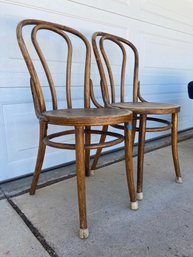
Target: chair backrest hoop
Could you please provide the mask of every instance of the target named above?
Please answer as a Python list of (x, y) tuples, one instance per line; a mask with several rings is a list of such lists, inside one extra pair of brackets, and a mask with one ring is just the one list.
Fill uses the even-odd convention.
[(30, 74), (30, 82), (36, 114), (39, 118), (42, 113), (46, 111), (46, 107), (44, 98), (39, 79), (33, 62), (26, 45), (23, 34), (23, 27), (30, 25), (34, 25), (31, 31), (31, 39), (35, 49), (38, 55), (42, 65), (47, 78), (50, 89), (52, 101), (52, 106), (55, 111), (58, 107), (57, 98), (55, 87), (52, 76), (43, 53), (40, 47), (37, 39), (37, 35), (38, 31), (43, 30), (48, 30), (53, 32), (59, 35), (66, 41), (67, 45), (68, 52), (67, 56), (66, 73), (66, 92), (67, 108), (72, 108), (71, 89), (71, 77), (72, 55), (72, 44), (70, 39), (67, 33), (73, 34), (82, 40), (85, 46), (86, 50), (85, 58), (84, 77), (84, 108), (90, 108), (90, 72), (91, 54), (91, 50), (90, 45), (88, 41), (85, 36), (78, 31), (72, 28), (65, 26), (49, 22), (39, 20), (31, 19), (27, 19), (20, 22), (17, 27), (17, 37), (18, 43), (27, 66)]
[[(137, 102), (138, 100), (138, 86), (139, 82), (138, 79), (139, 61), (139, 57), (138, 52), (135, 46), (129, 41), (121, 37), (113, 35), (108, 33), (102, 32), (95, 32), (92, 37), (92, 44), (99, 71), (101, 79), (101, 87), (103, 99), (105, 105), (108, 105), (115, 102), (115, 87), (113, 75), (111, 68), (110, 63), (104, 48), (104, 41), (106, 40), (110, 41), (114, 43), (121, 49), (122, 55), (121, 75), (120, 88), (120, 102), (124, 102), (124, 87), (125, 83), (126, 65), (127, 56), (126, 54), (125, 45), (131, 48), (134, 54), (134, 65), (133, 88), (133, 102)], [(100, 54), (100, 51), (102, 55), (106, 66), (109, 78), (111, 92), (109, 93), (107, 80), (102, 62)], [(98, 38), (99, 40), (99, 45), (98, 47), (97, 40)]]

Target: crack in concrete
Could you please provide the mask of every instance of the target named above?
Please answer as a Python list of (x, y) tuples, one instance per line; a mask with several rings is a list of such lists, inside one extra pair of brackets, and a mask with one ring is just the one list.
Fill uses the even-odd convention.
[(10, 198), (5, 195), (4, 195), (6, 200), (7, 200), (10, 205), (20, 217), (29, 229), (31, 232), (33, 234), (43, 247), (48, 253), (51, 257), (59, 257), (57, 253), (55, 251), (49, 244), (46, 240), (41, 234), (39, 231), (31, 222), (21, 210)]

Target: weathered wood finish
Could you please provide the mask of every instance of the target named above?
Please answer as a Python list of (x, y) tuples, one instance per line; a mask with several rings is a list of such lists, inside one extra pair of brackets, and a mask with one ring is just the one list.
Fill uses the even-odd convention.
[(145, 137), (146, 125), (146, 115), (144, 114), (140, 116), (139, 129), (139, 135), (138, 148), (138, 152), (137, 169), (137, 193), (142, 193), (143, 191), (143, 172), (144, 154)]
[(173, 113), (172, 116), (172, 135), (171, 139), (172, 143), (171, 142), (172, 148), (172, 153), (174, 165), (176, 174), (176, 178), (180, 178), (181, 177), (179, 161), (178, 153), (177, 148), (177, 138), (178, 134), (177, 136), (178, 120), (178, 113)]
[[(85, 149), (85, 172), (86, 176), (90, 176), (90, 149)], [(85, 130), (85, 143), (86, 145), (90, 145), (91, 143), (91, 136), (90, 129), (91, 129), (90, 127), (86, 127)]]
[[(94, 158), (91, 168), (91, 172), (92, 174), (90, 175), (94, 175), (94, 171), (95, 171), (98, 159), (100, 157), (102, 150), (102, 148), (98, 148), (94, 157)], [(108, 126), (106, 125), (107, 126), (103, 126), (103, 130), (101, 130), (105, 133), (102, 135), (101, 136), (100, 141), (99, 143), (101, 144), (105, 142), (106, 137), (106, 133), (108, 130)]]
[(132, 130), (132, 121), (128, 122), (130, 123), (125, 123), (125, 131), (124, 129), (125, 135), (125, 158), (126, 172), (128, 185), (130, 197), (131, 197), (131, 202), (135, 202), (136, 200), (135, 188), (133, 187), (132, 189), (130, 185), (134, 185), (134, 182), (132, 174), (133, 166), (132, 156), (133, 148), (132, 144), (129, 142), (132, 142), (133, 135)]
[(76, 151), (76, 166), (77, 178), (78, 198), (79, 206), (80, 224), (80, 228), (83, 229), (87, 229), (86, 207), (86, 201), (85, 182), (85, 172), (84, 153), (84, 127), (76, 127), (75, 129), (75, 133)]
[[(38, 20), (24, 20), (17, 25), (17, 37), (19, 45), (30, 74), (30, 82), (34, 105), (36, 114), (40, 124), (39, 147), (35, 169), (31, 187), (30, 194), (34, 194), (36, 189), (44, 158), (46, 146), (62, 149), (76, 150), (76, 162), (77, 182), (80, 224), (80, 238), (88, 238), (88, 232), (86, 210), (85, 172), (89, 176), (89, 162), (91, 149), (99, 149), (99, 151), (103, 148), (113, 146), (126, 140), (125, 150), (126, 156), (126, 171), (128, 183), (128, 187), (131, 201), (131, 208), (137, 209), (136, 197), (133, 177), (132, 158), (132, 154), (131, 150), (132, 144), (131, 136), (128, 136), (127, 128), (125, 128), (125, 137), (121, 134), (110, 132), (105, 129), (102, 131), (91, 129), (91, 126), (103, 126), (106, 128), (112, 124), (132, 122), (132, 111), (108, 108), (90, 108), (90, 98), (92, 86), (90, 78), (90, 65), (91, 51), (89, 42), (81, 33), (71, 28), (57, 24)], [(58, 109), (58, 102), (55, 87), (52, 76), (43, 53), (38, 42), (37, 35), (39, 30), (48, 30), (61, 36), (66, 41), (68, 50), (66, 70), (66, 89), (67, 109)], [(73, 108), (71, 93), (71, 75), (72, 53), (73, 49), (70, 37), (68, 34), (73, 34), (80, 38), (86, 49), (85, 59), (84, 80), (84, 103), (83, 108)], [(46, 110), (46, 106), (43, 94), (36, 70), (28, 51), (23, 35), (23, 27), (29, 25), (33, 25), (31, 36), (32, 41), (44, 70), (50, 89), (52, 101), (52, 110)], [(75, 128), (47, 135), (48, 124), (64, 126), (72, 126)], [(71, 134), (75, 134), (75, 144), (61, 143), (52, 139)], [(91, 134), (99, 134), (103, 136), (100, 142), (91, 144)], [(105, 142), (106, 135), (113, 137), (111, 141)]]
[(40, 120), (39, 129), (40, 129), (39, 136), (39, 147), (37, 157), (35, 171), (34, 173), (31, 187), (30, 192), (31, 195), (35, 193), (36, 187), (36, 186), (38, 182), (39, 177), (43, 162), (45, 154), (46, 146), (43, 141), (44, 139), (47, 135), (47, 124), (45, 122), (41, 122)]
[[(177, 182), (182, 181), (180, 171), (177, 144), (177, 121), (178, 113), (180, 110), (180, 106), (176, 104), (172, 104), (148, 102), (141, 96), (140, 89), (140, 84), (138, 77), (139, 56), (136, 47), (132, 43), (125, 39), (117, 36), (102, 32), (95, 32), (92, 37), (92, 44), (100, 75), (103, 100), (105, 106), (116, 108), (132, 110), (134, 119), (133, 122), (133, 142), (134, 144), (135, 131), (139, 131), (138, 146), (138, 163), (137, 172), (138, 176), (137, 181), (137, 192), (141, 200), (143, 193), (143, 171), (144, 155), (145, 133), (148, 132), (159, 132), (171, 129), (172, 133), (172, 152)], [(115, 95), (115, 85), (110, 62), (105, 50), (104, 41), (111, 41), (121, 49), (122, 57), (120, 89), (120, 97)], [(131, 103), (125, 97), (124, 92), (127, 56), (125, 47), (129, 47), (132, 51), (134, 56), (134, 65), (133, 88), (133, 98)], [(155, 117), (148, 117), (149, 114), (161, 115), (166, 114), (171, 114), (172, 117), (170, 122), (166, 120)], [(146, 122), (149, 120), (163, 125), (152, 127), (146, 127)], [(110, 87), (108, 85), (107, 79), (101, 56), (103, 57), (109, 79)], [(98, 149), (93, 165), (93, 169), (95, 168), (100, 154)], [(93, 90), (91, 90), (91, 98), (94, 99), (93, 103), (95, 104), (96, 99), (95, 99)], [(124, 126), (116, 125), (112, 126), (120, 129), (124, 129)], [(136, 127), (136, 120), (139, 119), (139, 127)], [(114, 100), (119, 98), (121, 99), (118, 103)]]

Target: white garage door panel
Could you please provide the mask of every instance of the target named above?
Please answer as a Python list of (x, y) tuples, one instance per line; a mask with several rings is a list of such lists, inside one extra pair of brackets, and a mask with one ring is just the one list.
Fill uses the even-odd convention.
[(104, 13), (107, 12), (115, 14), (121, 17), (131, 18), (146, 23), (158, 25), (169, 29), (193, 34), (192, 27), (193, 23), (192, 8), (192, 0), (177, 1), (179, 0), (169, 0), (171, 1), (166, 0), (162, 1), (154, 0), (108, 0), (105, 1), (101, 0), (73, 0), (72, 2), (76, 3), (80, 3), (83, 5), (89, 6), (97, 9)]
[[(1, 147), (3, 159), (1, 165), (0, 180), (12, 178), (12, 176), (17, 176), (25, 174), (33, 171), (34, 167), (35, 161), (38, 145), (38, 138), (39, 134), (38, 123), (37, 119), (35, 116), (31, 96), (29, 89), (23, 89), (0, 89), (0, 94), (4, 96), (4, 100), (0, 107), (1, 107), (0, 118), (3, 123), (1, 125), (1, 137), (3, 148)], [(59, 164), (64, 162), (74, 160), (74, 155), (68, 151), (62, 151), (60, 152), (56, 149), (52, 148), (48, 148), (44, 165), (44, 168)], [(71, 143), (73, 137), (69, 136), (65, 139)], [(62, 129), (60, 128), (56, 129), (52, 127), (50, 131), (54, 132)], [(19, 96), (19, 95), (23, 97), (18, 98), (13, 96)], [(6, 100), (6, 94), (10, 95)], [(11, 90), (12, 94), (9, 94)]]
[[(146, 85), (150, 86), (150, 90), (155, 88), (157, 84), (161, 84), (162, 85), (161, 89), (168, 91), (172, 91), (179, 88), (179, 90), (182, 86), (187, 90), (186, 86), (188, 82), (192, 80), (192, 73), (191, 69), (186, 69), (186, 70), (175, 68), (168, 68), (146, 67), (141, 69), (141, 73), (140, 80), (142, 83), (142, 88), (143, 90)], [(168, 88), (164, 87), (164, 85), (172, 85)]]
[(185, 70), (190, 70), (190, 68), (193, 63), (189, 55), (189, 53), (193, 51), (193, 42), (190, 43), (182, 41), (182, 42), (178, 41), (174, 37), (174, 39), (170, 38), (166, 38), (159, 36), (146, 35), (143, 37), (144, 43), (144, 48), (143, 63), (144, 63), (146, 67), (154, 67), (174, 69), (182, 69), (182, 73)]
[[(158, 22), (161, 25), (165, 25), (165, 26), (173, 28), (175, 30), (180, 30), (193, 33), (192, 32), (191, 27), (193, 25), (192, 8), (192, 1), (190, 0), (179, 1), (173, 0), (168, 1), (166, 0), (161, 1), (153, 0), (141, 0), (141, 10), (145, 12), (146, 13), (146, 17), (150, 20), (156, 23)], [(155, 18), (159, 16), (159, 19)], [(154, 15), (154, 20), (153, 18)], [(175, 25), (177, 24), (178, 26)]]
[[(11, 4), (12, 5), (2, 5), (5, 11), (1, 8), (1, 14), (0, 19), (3, 25), (1, 32), (1, 37), (7, 40), (3, 40), (2, 48), (4, 53), (0, 65), (0, 103), (1, 117), (0, 130), (1, 134), (0, 139), (4, 147), (1, 149), (0, 180), (1, 181), (29, 173), (33, 171), (35, 163), (38, 144), (38, 138), (39, 134), (38, 127), (38, 122), (35, 116), (32, 101), (29, 83), (29, 75), (24, 61), (17, 44), (16, 37), (16, 26), (19, 21), (33, 15), (28, 5), (27, 8)], [(66, 53), (62, 42), (62, 47), (56, 46), (61, 52), (56, 52), (55, 48), (50, 44), (46, 44), (44, 51), (49, 66), (52, 72), (58, 96), (60, 108), (65, 106), (65, 90), (64, 85), (66, 58)], [(83, 64), (84, 48), (80, 49), (76, 42), (76, 49), (74, 50), (72, 71), (74, 75), (72, 78), (72, 94), (74, 102), (74, 106), (78, 107), (82, 106), (83, 100), (83, 89), (81, 81), (83, 80)], [(54, 14), (54, 17), (49, 17), (46, 12), (34, 7), (34, 13), (33, 18), (42, 18), (56, 22), (63, 23), (67, 22), (70, 26), (79, 28), (89, 37), (91, 37), (93, 24), (81, 20), (76, 18), (68, 18), (64, 17), (63, 21), (61, 22), (61, 17)], [(74, 160), (74, 151), (62, 151), (52, 148), (48, 148), (43, 168), (49, 167)], [(32, 52), (32, 57), (35, 63), (41, 83), (42, 83), (46, 102), (49, 110), (51, 108), (50, 95), (47, 82), (45, 76), (34, 52)], [(102, 27), (105, 31), (115, 30), (116, 28), (103, 24)], [(125, 27), (117, 29), (117, 33), (124, 35), (126, 32)], [(67, 136), (64, 141), (73, 142), (73, 136)], [(97, 65), (92, 63), (93, 71), (97, 73)], [(48, 33), (45, 38), (50, 41), (52, 35)], [(98, 85), (98, 74), (93, 78)], [(53, 132), (60, 130), (53, 127), (49, 130)], [(98, 30), (99, 24), (94, 24), (96, 28), (93, 30)], [(40, 44), (45, 42), (40, 40)]]
[[(96, 0), (67, 1), (59, 0), (54, 1), (48, 0), (25, 0), (0, 1), (0, 38), (1, 42), (0, 49), (1, 53), (0, 64), (0, 146), (0, 181), (12, 178), (32, 172), (34, 168), (38, 144), (38, 121), (35, 117), (29, 83), (29, 75), (24, 61), (17, 44), (16, 35), (16, 27), (18, 22), (25, 18), (41, 19), (71, 26), (83, 32), (90, 41), (93, 31), (104, 31), (126, 37), (136, 45), (139, 51), (140, 59), (140, 74), (141, 88), (144, 98), (155, 101), (178, 103), (182, 106), (179, 121), (179, 129), (185, 129), (193, 126), (193, 115), (189, 116), (192, 109), (192, 102), (187, 97), (187, 83), (193, 79), (193, 16), (193, 3), (187, 0), (183, 1), (133, 0)], [(44, 51), (48, 64), (52, 72), (59, 100), (59, 106), (63, 108), (65, 100), (65, 90), (64, 85), (66, 58), (65, 48), (62, 41), (52, 44), (55, 39), (52, 33), (46, 33), (40, 43), (45, 44)], [(76, 40), (73, 63), (72, 93), (76, 108), (81, 106), (83, 101), (82, 77), (84, 49), (79, 47)], [(74, 160), (74, 151), (64, 151), (48, 148), (44, 164), (44, 168)], [(47, 81), (38, 60), (36, 53), (32, 49), (32, 57), (35, 63), (45, 96), (46, 104), (49, 110), (51, 107), (51, 99)], [(119, 51), (112, 46), (107, 44), (107, 51), (111, 53), (112, 69), (115, 75), (115, 82), (117, 86), (120, 79), (120, 68)], [(92, 53), (92, 66), (91, 73), (97, 99), (102, 103), (99, 83), (99, 75), (96, 63)], [(132, 75), (129, 71), (126, 76), (126, 83), (128, 88), (126, 94), (131, 96), (131, 87)], [(67, 138), (67, 142), (73, 142), (73, 138), (70, 134)], [(51, 127), (50, 131), (54, 132), (62, 129)], [(160, 134), (149, 134), (147, 138), (158, 136)], [(129, 55), (130, 63), (133, 57)], [(115, 90), (119, 90), (118, 85)]]

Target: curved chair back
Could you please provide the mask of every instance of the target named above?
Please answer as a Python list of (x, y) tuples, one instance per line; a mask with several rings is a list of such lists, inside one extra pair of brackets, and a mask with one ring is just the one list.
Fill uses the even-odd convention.
[[(38, 38), (38, 31), (50, 31), (60, 36), (66, 41), (68, 54), (67, 52), (66, 71), (66, 80), (64, 84), (66, 84), (66, 92), (67, 108), (72, 108), (71, 85), (72, 54), (73, 50), (72, 43), (69, 35), (72, 34), (78, 37), (82, 41), (85, 46), (86, 50), (85, 56), (84, 75), (84, 108), (90, 108), (90, 66), (91, 52), (90, 45), (88, 41), (83, 34), (71, 28), (61, 25), (49, 22), (42, 21), (38, 20), (28, 19), (20, 22), (17, 27), (17, 37), (19, 45), (30, 74), (30, 81), (34, 104), (37, 117), (41, 117), (41, 114), (46, 111), (45, 97), (42, 90), (42, 86), (39, 79), (38, 74), (34, 65), (33, 60), (29, 53), (27, 46), (27, 41), (24, 36), (24, 27), (28, 26), (31, 30), (31, 40), (34, 47), (41, 63), (47, 79), (51, 93), (52, 105), (53, 110), (58, 110), (58, 100), (55, 86), (54, 81), (52, 76), (47, 62), (43, 52), (40, 47), (40, 44)], [(46, 44), (52, 44), (52, 42), (46, 42)]]
[[(135, 46), (129, 41), (121, 37), (106, 33), (102, 32), (97, 32), (93, 34), (92, 41), (93, 48), (97, 63), (101, 79), (101, 86), (103, 99), (105, 104), (107, 105), (115, 102), (117, 98), (116, 94), (114, 78), (111, 66), (104, 44), (105, 41), (109, 41), (113, 42), (116, 46), (120, 48), (122, 55), (121, 73), (120, 86), (120, 102), (125, 102), (125, 79), (126, 75), (127, 53), (127, 46), (131, 49), (134, 55), (134, 63), (133, 86), (133, 102), (138, 102), (138, 89), (139, 85), (138, 78), (138, 73), (139, 59), (138, 52)], [(102, 54), (107, 70), (108, 75), (110, 83), (110, 87), (109, 88), (102, 60), (100, 56), (100, 52)]]

